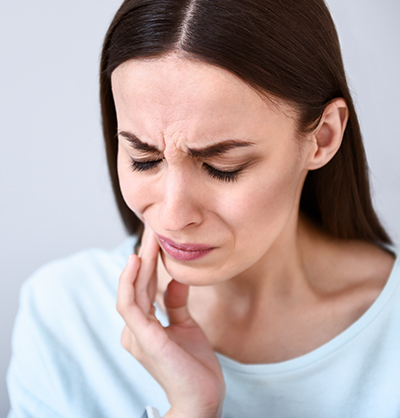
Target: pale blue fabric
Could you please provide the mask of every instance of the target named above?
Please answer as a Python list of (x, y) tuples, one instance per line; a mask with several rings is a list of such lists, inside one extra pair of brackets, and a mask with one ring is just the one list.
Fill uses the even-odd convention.
[[(90, 250), (45, 266), (30, 278), (23, 287), (13, 338), (13, 354), (8, 375), (8, 382), (12, 408), (8, 418), (140, 418), (147, 405), (155, 406), (163, 416), (170, 406), (161, 388), (139, 363), (120, 346), (120, 337), (124, 324), (115, 308), (118, 278), (134, 245), (134, 239), (130, 238), (114, 251)], [(325, 345), (302, 357), (281, 363), (261, 365), (244, 365), (218, 354), (223, 370), (227, 386), (223, 418), (267, 417), (275, 418), (400, 418), (400, 262), (397, 260), (390, 277), (380, 296), (366, 313), (348, 329)], [(158, 318), (166, 325), (168, 319), (158, 310)]]

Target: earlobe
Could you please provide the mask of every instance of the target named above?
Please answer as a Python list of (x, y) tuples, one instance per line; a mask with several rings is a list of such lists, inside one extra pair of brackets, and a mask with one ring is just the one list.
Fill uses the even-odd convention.
[(347, 124), (349, 113), (346, 101), (342, 98), (338, 98), (330, 102), (326, 107), (320, 122), (318, 126), (312, 134), (312, 140), (317, 146), (315, 150), (310, 157), (307, 168), (310, 170), (315, 170), (327, 164), (334, 156), (340, 147)]

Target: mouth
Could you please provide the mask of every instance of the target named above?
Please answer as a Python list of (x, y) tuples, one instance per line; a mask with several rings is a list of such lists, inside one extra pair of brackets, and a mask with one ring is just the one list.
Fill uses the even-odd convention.
[(177, 260), (182, 261), (189, 261), (198, 259), (203, 257), (210, 253), (216, 247), (211, 247), (207, 245), (201, 244), (179, 244), (169, 239), (159, 235), (157, 235), (159, 242), (162, 247), (169, 255)]

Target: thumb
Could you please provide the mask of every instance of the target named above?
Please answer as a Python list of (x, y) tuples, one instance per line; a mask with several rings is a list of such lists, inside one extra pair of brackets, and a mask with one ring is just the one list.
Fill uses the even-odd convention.
[(189, 313), (187, 304), (189, 291), (189, 286), (182, 284), (178, 282), (173, 279), (168, 285), (167, 289), (164, 295), (164, 301), (166, 309), (169, 319), (170, 325), (182, 325), (186, 324), (191, 325), (193, 321)]

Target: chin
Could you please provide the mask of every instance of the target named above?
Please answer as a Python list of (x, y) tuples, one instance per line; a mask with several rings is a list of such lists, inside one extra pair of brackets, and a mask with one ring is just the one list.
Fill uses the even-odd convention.
[(230, 279), (230, 277), (226, 277), (226, 272), (224, 274), (212, 265), (206, 265), (198, 263), (184, 262), (175, 261), (165, 257), (162, 257), (165, 268), (170, 276), (179, 283), (191, 286), (208, 286), (217, 284)]

